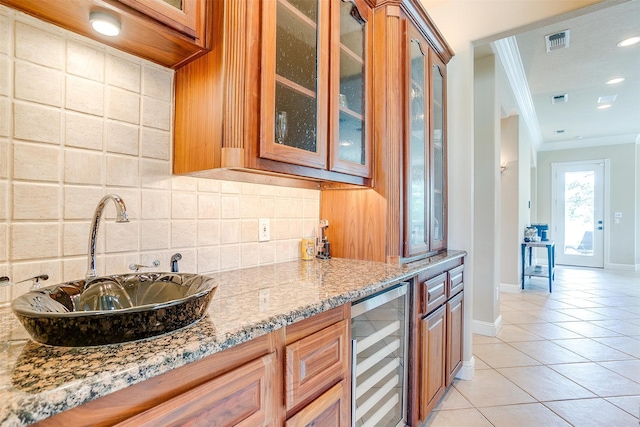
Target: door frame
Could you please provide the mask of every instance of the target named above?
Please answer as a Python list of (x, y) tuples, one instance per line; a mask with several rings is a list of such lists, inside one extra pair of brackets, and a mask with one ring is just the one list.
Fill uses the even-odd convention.
[(555, 203), (557, 199), (557, 167), (570, 166), (590, 165), (597, 164), (603, 164), (604, 168), (603, 175), (603, 251), (603, 269), (610, 269), (610, 236), (609, 232), (610, 220), (610, 159), (591, 159), (589, 160), (563, 162), (551, 162), (551, 196), (550, 200), (551, 220), (550, 227), (554, 235), (557, 231), (555, 226), (558, 224), (557, 211)]

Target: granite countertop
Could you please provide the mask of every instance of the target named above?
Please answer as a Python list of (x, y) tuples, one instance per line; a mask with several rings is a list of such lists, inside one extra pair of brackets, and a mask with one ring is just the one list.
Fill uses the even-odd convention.
[(289, 262), (252, 268), (209, 274), (219, 282), (206, 317), (190, 326), (161, 336), (133, 342), (104, 346), (71, 348), (46, 346), (33, 342), (8, 307), (0, 308), (0, 408), (0, 426), (24, 426), (231, 347), (285, 326), (346, 303), (350, 303), (414, 275), (435, 264), (465, 255), (464, 251), (448, 251), (406, 267), (374, 262), (340, 259)]

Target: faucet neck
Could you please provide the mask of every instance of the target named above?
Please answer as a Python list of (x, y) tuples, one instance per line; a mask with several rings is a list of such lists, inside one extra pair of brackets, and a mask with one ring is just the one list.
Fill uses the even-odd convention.
[(116, 208), (116, 223), (129, 222), (124, 202), (120, 196), (114, 194), (110, 194), (103, 197), (98, 204), (94, 212), (90, 230), (90, 233), (88, 247), (88, 265), (86, 277), (87, 279), (91, 279), (97, 277), (96, 262), (96, 245), (98, 230), (104, 208), (108, 200), (112, 200)]

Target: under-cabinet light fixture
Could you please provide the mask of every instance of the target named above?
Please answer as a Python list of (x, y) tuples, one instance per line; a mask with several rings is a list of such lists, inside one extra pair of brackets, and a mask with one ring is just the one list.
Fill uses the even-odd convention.
[(119, 35), (121, 30), (121, 25), (119, 20), (115, 17), (109, 14), (102, 12), (90, 12), (90, 22), (93, 29), (99, 33), (111, 37)]

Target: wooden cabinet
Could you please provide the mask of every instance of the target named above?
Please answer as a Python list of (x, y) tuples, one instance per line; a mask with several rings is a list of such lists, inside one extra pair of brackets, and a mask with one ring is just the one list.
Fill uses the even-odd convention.
[(418, 425), (424, 421), (445, 392), (462, 366), (463, 355), (464, 307), (464, 266), (462, 257), (448, 261), (420, 274), (418, 280), (421, 303), (417, 316), (420, 327), (420, 334), (417, 340), (417, 355), (413, 355), (419, 360), (417, 371), (419, 372), (417, 382), (414, 386), (415, 391), (412, 406), (419, 409), (412, 412), (412, 423)]
[(287, 342), (285, 354), (285, 399), (287, 426), (302, 426), (311, 425), (336, 427), (349, 425), (350, 417), (350, 362), (349, 355), (350, 307), (345, 305), (292, 325), (286, 328)]
[[(22, 11), (43, 20), (124, 51), (168, 67), (177, 68), (208, 51), (213, 41), (210, 35), (213, 22), (213, 10), (217, 2), (197, 0), (112, 0), (42, 1), (0, 0), (0, 3)], [(104, 36), (91, 29), (89, 18), (91, 12), (106, 12), (119, 20), (121, 24), (121, 34), (114, 37)]]
[[(371, 149), (372, 27), (370, 23), (371, 6), (364, 0), (311, 1), (307, 0), (262, 0), (259, 7), (251, 0), (224, 1), (220, 27), (214, 26), (215, 38), (223, 41), (217, 49), (179, 70), (176, 75), (176, 106), (174, 172), (224, 178), (237, 171), (284, 174), (295, 177), (362, 185), (370, 183), (372, 154)], [(234, 179), (251, 180), (256, 178), (234, 174)]]
[(446, 65), (453, 53), (428, 17), (418, 0), (387, 0), (374, 7), (371, 20), (374, 28), (374, 83), (373, 93), (374, 151), (373, 180), (371, 189), (338, 189), (324, 184), (321, 199), (321, 217), (329, 220), (328, 236), (334, 256), (404, 264), (446, 250), (447, 210), (446, 161)]
[(420, 390), (420, 420), (425, 420), (429, 413), (444, 394), (446, 385), (446, 369), (445, 365), (446, 355), (447, 321), (446, 319), (447, 311), (445, 305), (441, 307), (420, 321), (421, 333), (421, 370), (419, 392)]

